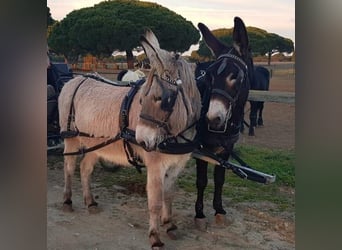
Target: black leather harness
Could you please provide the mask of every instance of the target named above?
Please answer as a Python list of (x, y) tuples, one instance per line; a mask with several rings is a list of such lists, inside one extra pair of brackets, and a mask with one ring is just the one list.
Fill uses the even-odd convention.
[[(192, 124), (177, 135), (169, 137), (157, 145), (157, 151), (168, 154), (183, 154), (190, 153), (201, 146), (221, 146), (225, 148), (238, 140), (241, 123), (237, 113), (233, 109), (231, 117), (227, 123), (228, 124), (223, 133), (217, 133), (208, 130), (205, 119), (206, 114), (208, 110), (210, 98), (211, 94), (218, 94), (224, 96), (227, 100), (235, 105), (236, 99), (230, 96), (222, 90), (216, 89), (212, 89), (211, 83), (208, 83), (205, 78), (207, 72), (215, 65), (219, 64), (218, 71), (218, 75), (226, 66), (228, 60), (233, 60), (239, 64), (238, 67), (243, 74), (244, 83), (247, 79), (247, 65), (238, 57), (228, 52), (227, 54), (221, 55), (214, 63), (206, 63), (204, 70), (196, 78), (197, 85), (200, 91), (202, 104), (200, 119)], [(119, 123), (120, 131), (117, 135), (99, 144), (89, 148), (82, 148), (77, 151), (64, 153), (64, 155), (75, 155), (84, 154), (106, 146), (119, 140), (123, 139), (124, 146), (128, 162), (135, 166), (139, 172), (142, 166), (143, 167), (141, 159), (134, 153), (131, 143), (142, 147), (147, 151), (149, 150), (136, 142), (135, 135), (135, 131), (128, 128), (129, 124), (129, 112), (133, 99), (143, 83), (145, 82), (145, 79), (138, 80), (137, 82), (131, 82), (127, 85), (116, 84), (98, 75), (91, 74), (87, 74), (76, 88), (72, 98), (69, 114), (67, 127), (67, 131), (61, 131), (61, 138), (69, 138), (78, 136), (95, 137), (86, 133), (78, 131), (77, 126), (75, 131), (70, 129), (71, 123), (75, 121), (74, 114), (74, 99), (78, 90), (85, 81), (90, 78), (109, 84), (113, 84), (116, 86), (131, 86), (131, 88), (123, 100), (120, 109)], [(196, 126), (197, 132), (195, 138), (191, 140), (183, 136), (184, 132)], [(176, 86), (178, 82), (175, 82), (170, 79), (161, 79)], [(184, 93), (177, 88), (177, 93), (180, 92), (184, 97)], [(140, 118), (148, 120), (146, 115)], [(179, 142), (180, 139), (186, 142)], [(97, 137), (101, 139), (106, 137)]]
[[(87, 153), (98, 149), (104, 147), (121, 139), (123, 139), (124, 147), (128, 162), (137, 168), (140, 173), (142, 168), (144, 166), (141, 160), (134, 152), (131, 143), (141, 146), (147, 151), (142, 145), (138, 144), (135, 138), (135, 131), (128, 128), (129, 124), (129, 112), (133, 99), (143, 83), (145, 82), (145, 79), (141, 79), (136, 82), (132, 82), (128, 85), (115, 85), (118, 86), (131, 86), (131, 88), (123, 100), (120, 109), (119, 124), (120, 132), (113, 137), (101, 143), (89, 148), (81, 148), (77, 151), (64, 153), (64, 155), (78, 155)], [(158, 151), (163, 153), (172, 154), (184, 154), (189, 153), (199, 146), (199, 142), (197, 132), (195, 139), (189, 140), (182, 135), (185, 131), (197, 125), (198, 121), (195, 122), (175, 136), (166, 139), (158, 145)], [(108, 84), (114, 84), (112, 82), (93, 74), (86, 74), (82, 80), (76, 88), (73, 94), (68, 118), (67, 129), (66, 131), (61, 131), (61, 138), (70, 138), (78, 136), (91, 137), (95, 136), (79, 131), (75, 125), (75, 130), (71, 130), (71, 123), (75, 121), (75, 116), (74, 99), (78, 90), (85, 81), (89, 78), (101, 81)], [(178, 142), (178, 137), (187, 142)], [(104, 137), (95, 137), (98, 138), (106, 138)]]
[[(207, 108), (209, 105), (209, 100), (204, 99), (210, 99), (211, 95), (217, 95), (221, 96), (226, 100), (231, 103), (231, 116), (227, 119), (225, 128), (221, 131), (216, 131), (209, 129), (207, 122), (202, 120), (201, 130), (199, 132), (201, 135), (201, 142), (204, 147), (212, 148), (217, 147), (230, 148), (238, 140), (240, 132), (241, 122), (240, 113), (236, 106), (239, 96), (238, 92), (235, 97), (230, 96), (227, 92), (221, 89), (215, 88), (212, 86), (205, 88), (201, 87), (206, 91), (206, 89), (210, 88), (209, 92), (205, 92), (202, 97), (202, 103), (207, 101)], [(215, 61), (200, 63), (197, 64), (196, 75), (197, 84), (208, 84), (207, 74), (215, 69), (218, 72), (214, 72), (218, 75), (225, 69), (229, 60), (233, 61), (235, 66), (239, 69), (239, 78), (243, 84), (240, 88), (250, 88), (245, 84), (248, 84), (248, 68), (245, 62), (237, 56), (231, 53), (232, 49), (229, 52), (218, 57)], [(207, 113), (208, 109), (203, 112)]]

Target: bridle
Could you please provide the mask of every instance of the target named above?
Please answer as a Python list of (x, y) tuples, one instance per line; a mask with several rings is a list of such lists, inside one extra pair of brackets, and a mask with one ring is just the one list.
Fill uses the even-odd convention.
[[(155, 118), (147, 114), (141, 113), (139, 117), (144, 120), (155, 125), (158, 128), (163, 128), (170, 136), (171, 134), (169, 123), (169, 119), (173, 111), (174, 106), (179, 93), (181, 93), (182, 97), (188, 115), (189, 112), (186, 104), (185, 97), (179, 72), (176, 79), (171, 79), (169, 72), (170, 71), (164, 70), (160, 76), (156, 74), (156, 70), (157, 69), (153, 68), (147, 83), (148, 88), (143, 95), (147, 96), (151, 88), (152, 83), (154, 78), (156, 78), (156, 81), (162, 90), (161, 105), (161, 109), (167, 113), (165, 119), (161, 120)], [(165, 86), (171, 86), (175, 90), (168, 88)]]
[[(229, 125), (232, 118), (233, 112), (240, 94), (240, 90), (247, 87), (248, 81), (248, 67), (246, 63), (239, 57), (231, 53), (234, 48), (231, 48), (228, 52), (219, 56), (216, 61), (211, 64), (206, 70), (205, 74), (211, 73), (212, 77), (211, 81), (212, 87), (211, 95), (215, 95), (219, 96), (225, 100), (230, 104), (226, 114), (223, 128), (219, 130), (211, 128), (208, 122), (208, 131), (215, 133), (221, 134), (228, 133)], [(238, 74), (236, 80), (240, 85), (236, 94), (234, 97), (232, 96), (226, 91), (216, 86), (212, 72), (217, 68), (217, 70), (214, 75), (218, 76), (225, 70), (227, 66), (230, 60), (238, 70)], [(201, 72), (200, 78), (204, 77), (203, 73)]]

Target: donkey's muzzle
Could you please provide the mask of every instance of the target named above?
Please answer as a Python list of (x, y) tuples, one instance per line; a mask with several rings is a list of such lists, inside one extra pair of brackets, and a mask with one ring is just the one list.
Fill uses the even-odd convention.
[(141, 141), (139, 144), (140, 146), (144, 148), (144, 150), (148, 152), (153, 151), (157, 150), (156, 149), (156, 145), (155, 145), (152, 147), (147, 144), (146, 143), (145, 141)]

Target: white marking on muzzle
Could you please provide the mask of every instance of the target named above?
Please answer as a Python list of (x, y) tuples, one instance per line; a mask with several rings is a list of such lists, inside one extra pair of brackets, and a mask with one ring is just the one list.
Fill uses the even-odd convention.
[(210, 101), (209, 109), (206, 116), (207, 116), (208, 120), (211, 121), (217, 120), (218, 117), (221, 123), (217, 124), (218, 127), (223, 125), (225, 121), (227, 112), (228, 111), (225, 105), (221, 100), (214, 99)]
[(149, 126), (143, 124), (139, 124), (136, 128), (136, 139), (139, 144), (144, 144), (146, 148), (151, 150), (156, 148), (157, 144), (162, 140), (160, 140), (160, 136), (158, 133), (160, 129), (156, 128), (152, 128)]

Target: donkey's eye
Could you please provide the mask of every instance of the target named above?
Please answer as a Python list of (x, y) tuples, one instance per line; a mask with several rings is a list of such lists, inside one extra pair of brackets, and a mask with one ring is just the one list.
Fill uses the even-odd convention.
[(226, 84), (228, 88), (232, 88), (235, 84), (236, 83), (236, 79), (233, 78), (233, 73), (232, 73), (228, 75), (225, 80), (226, 82)]
[(155, 103), (156, 102), (157, 102), (162, 100), (161, 96), (154, 96), (153, 98)]

